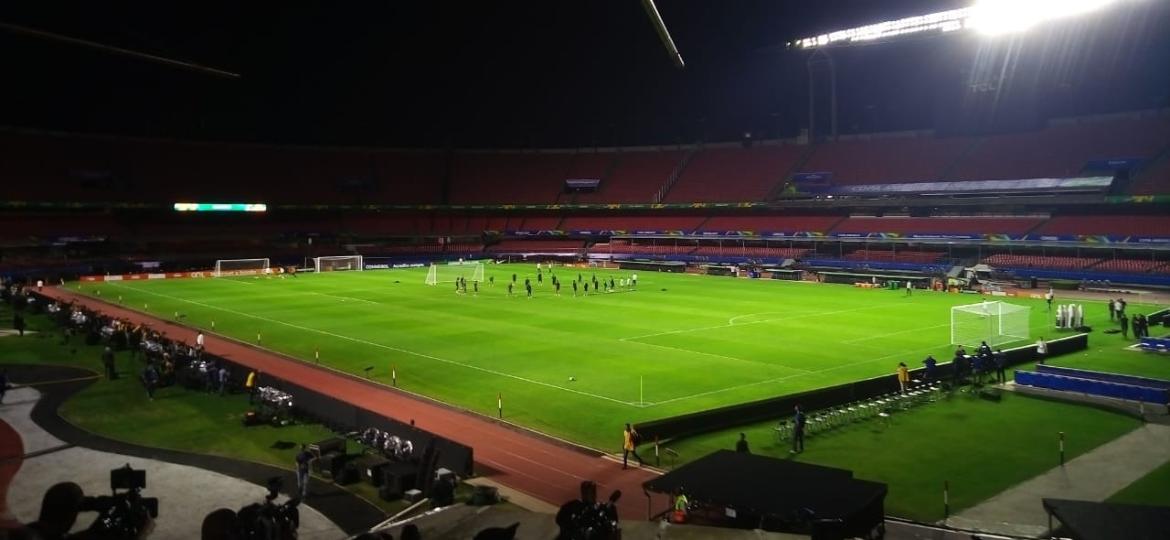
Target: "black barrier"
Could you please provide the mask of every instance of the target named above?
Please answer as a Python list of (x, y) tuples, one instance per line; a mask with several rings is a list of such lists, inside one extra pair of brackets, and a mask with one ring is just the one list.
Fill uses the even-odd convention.
[[(665, 440), (695, 435), (789, 416), (797, 404), (807, 411), (829, 408), (869, 399), (898, 391), (899, 387), (896, 374), (891, 374), (809, 391), (639, 423), (636, 428), (644, 440)], [(1087, 349), (1088, 345), (1088, 334), (1079, 334), (1047, 342), (1048, 358)], [(1003, 351), (1006, 359), (1006, 367), (1032, 362), (1038, 359), (1035, 344)], [(951, 362), (940, 363), (936, 369), (935, 380), (949, 380), (953, 374)], [(912, 379), (921, 380), (925, 375), (925, 367), (911, 370)]]

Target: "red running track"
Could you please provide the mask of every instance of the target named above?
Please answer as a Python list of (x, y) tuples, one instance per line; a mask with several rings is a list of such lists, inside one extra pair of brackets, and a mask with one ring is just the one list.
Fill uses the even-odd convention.
[[(213, 335), (205, 335), (205, 347), (209, 352), (238, 363), (388, 417), (407, 422), (413, 419), (418, 427), (473, 448), (478, 474), (557, 506), (578, 496), (580, 481), (591, 480), (599, 484), (599, 496), (603, 497), (616, 488), (624, 492), (619, 504), (619, 514), (624, 519), (644, 520), (647, 515), (647, 502), (640, 485), (654, 476), (653, 471), (638, 469), (622, 470), (621, 465), (596, 453), (570, 447), (535, 433), (521, 431), (480, 416), (443, 407), (378, 384), (372, 383)], [(107, 303), (53, 286), (44, 290), (44, 294), (62, 301), (73, 301), (110, 316), (161, 329), (165, 326), (169, 338), (194, 343), (196, 330)], [(661, 498), (655, 501), (655, 509), (665, 509), (668, 502)], [(615, 432), (615, 440), (622, 435)]]

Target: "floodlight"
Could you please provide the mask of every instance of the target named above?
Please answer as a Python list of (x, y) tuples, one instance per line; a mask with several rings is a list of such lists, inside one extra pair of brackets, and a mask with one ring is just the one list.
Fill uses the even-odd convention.
[(1100, 9), (1116, 2), (1116, 0), (979, 0), (972, 8), (971, 15), (965, 22), (965, 26), (986, 35), (999, 35), (1024, 31), (1042, 22), (1079, 15)]

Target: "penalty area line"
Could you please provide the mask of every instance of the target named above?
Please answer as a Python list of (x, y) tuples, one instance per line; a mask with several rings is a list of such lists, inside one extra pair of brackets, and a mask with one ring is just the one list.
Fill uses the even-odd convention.
[(369, 346), (379, 348), (477, 371), (545, 387), (628, 406), (638, 407), (638, 401), (625, 401), (614, 398), (556, 385), (494, 370), (396, 347), (368, 341), (362, 339), (264, 317), (169, 295), (123, 285), (111, 283), (113, 286), (142, 292), (156, 296), (203, 307), (301, 330), (315, 333)]

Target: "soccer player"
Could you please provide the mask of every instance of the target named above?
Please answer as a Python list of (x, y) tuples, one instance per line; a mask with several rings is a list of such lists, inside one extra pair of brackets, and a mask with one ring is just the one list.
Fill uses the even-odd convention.
[(912, 296), (913, 286), (911, 281), (907, 279), (905, 289), (906, 294), (904, 295), (908, 297)]
[(555, 293), (558, 297), (560, 294), (560, 290), (561, 286), (560, 282), (556, 281), (554, 281), (554, 285)]
[(473, 281), (473, 291), (475, 296), (478, 296), (478, 286), (479, 282), (477, 281)]
[(636, 273), (631, 275), (631, 284), (633, 288), (636, 288), (637, 282), (637, 275)]
[(455, 282), (455, 292), (458, 294), (460, 291), (460, 281), (458, 278)]
[(616, 289), (615, 283), (613, 278), (611, 277), (609, 281), (609, 287), (611, 291)]
[(573, 292), (573, 296), (575, 297), (577, 296), (578, 288), (578, 282), (573, 280), (572, 284)]
[(1047, 309), (1050, 313), (1052, 310), (1052, 306), (1054, 298), (1054, 291), (1051, 287), (1045, 295), (1045, 300), (1047, 305)]
[(513, 283), (509, 283), (508, 286), (507, 292), (508, 296), (512, 296), (513, 294)]
[(583, 292), (584, 296), (588, 296), (589, 288), (589, 282), (584, 282), (583, 287), (584, 287), (584, 291)]
[(514, 272), (512, 275), (512, 282), (515, 283), (517, 282), (517, 276)]
[(489, 284), (490, 286), (494, 286), (494, 275), (490, 276), (489, 277)]
[(527, 280), (526, 279), (525, 285), (527, 296), (530, 300), (532, 297), (532, 284)]
[(543, 273), (538, 271), (537, 278), (538, 285), (539, 284), (543, 285)]

